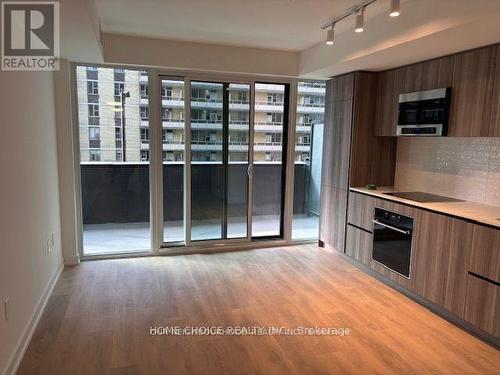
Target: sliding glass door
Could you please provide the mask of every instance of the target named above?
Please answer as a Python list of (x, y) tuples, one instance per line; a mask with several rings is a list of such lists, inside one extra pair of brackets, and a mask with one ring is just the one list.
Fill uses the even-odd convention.
[(252, 237), (283, 237), (283, 229), (285, 186), (286, 153), (287, 145), (288, 103), (289, 89), (288, 85), (272, 83), (255, 83), (255, 112), (254, 129), (252, 181), (253, 198), (252, 203)]
[[(280, 83), (209, 81), (159, 75), (152, 92), (147, 71), (111, 67), (78, 65), (75, 69), (77, 98), (81, 193), (81, 203), (83, 256), (110, 255), (119, 253), (156, 251), (151, 244), (166, 247), (228, 242), (247, 242), (259, 238), (283, 238), (289, 85)], [(151, 198), (154, 210), (150, 210)]]
[(165, 77), (160, 79), (160, 85), (161, 107), (160, 114), (162, 146), (161, 148), (162, 168), (163, 200), (163, 242), (174, 244), (183, 244), (185, 241), (184, 209), (185, 154), (185, 106), (184, 93), (185, 89), (184, 80), (169, 78)]
[(247, 237), (248, 207), (248, 179), (249, 143), (250, 85), (242, 84), (222, 83), (191, 81), (191, 237), (191, 241), (231, 239)]

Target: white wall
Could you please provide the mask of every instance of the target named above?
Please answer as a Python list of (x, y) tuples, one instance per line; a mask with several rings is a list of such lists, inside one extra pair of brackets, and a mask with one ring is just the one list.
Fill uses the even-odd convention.
[[(29, 330), (29, 325), (50, 282), (59, 270), (62, 260), (61, 253), (58, 174), (54, 101), (53, 74), (49, 72), (0, 72), (0, 247), (0, 369), (0, 373), (3, 373), (23, 343), (23, 338)], [(3, 301), (9, 297), (9, 320), (4, 320)], [(54, 236), (54, 248), (47, 254), (46, 246), (52, 232)]]
[(73, 125), (72, 102), (73, 98), (71, 76), (71, 65), (69, 61), (65, 60), (60, 60), (60, 70), (54, 73), (54, 90), (55, 98), (57, 137), (57, 146), (59, 177), (61, 228), (61, 234), (62, 252), (65, 265), (75, 265), (79, 263), (79, 257), (78, 250), (81, 239), (78, 237), (76, 229), (80, 223), (77, 207), (79, 204), (79, 189), (78, 182), (75, 177), (75, 166), (78, 162), (77, 158), (79, 150), (73, 135)]
[(104, 46), (104, 59), (106, 63), (164, 67), (172, 69), (195, 70), (241, 74), (271, 75), (286, 76), (296, 76), (298, 69), (298, 52), (282, 51), (253, 48), (226, 46), (189, 42), (184, 42), (111, 34), (103, 34)]

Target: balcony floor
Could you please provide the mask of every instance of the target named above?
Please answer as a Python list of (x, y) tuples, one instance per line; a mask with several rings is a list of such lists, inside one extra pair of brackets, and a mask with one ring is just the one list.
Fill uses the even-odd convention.
[[(83, 236), (84, 255), (116, 254), (125, 252), (146, 251), (150, 248), (150, 223), (107, 223), (105, 224), (92, 224), (84, 225)], [(316, 216), (294, 215), (292, 232), (295, 239), (316, 239), (318, 235), (319, 218)], [(194, 221), (192, 227), (192, 236), (193, 240), (220, 238), (220, 222), (212, 220)], [(279, 230), (279, 221), (277, 216), (268, 215), (254, 216), (253, 227), (255, 233), (261, 236), (275, 235)], [(164, 238), (169, 241), (182, 241), (183, 226), (181, 221), (165, 221), (164, 226)], [(228, 230), (228, 236), (234, 238), (246, 235), (246, 218), (230, 218)]]

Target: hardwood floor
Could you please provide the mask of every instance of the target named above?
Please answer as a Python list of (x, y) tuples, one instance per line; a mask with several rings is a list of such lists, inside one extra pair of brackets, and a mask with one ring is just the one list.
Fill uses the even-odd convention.
[[(363, 273), (332, 252), (312, 245), (218, 254), (126, 259), (85, 262), (77, 267), (65, 269), (58, 283), (21, 364), (18, 374), (407, 374), (499, 374), (500, 352), (449, 323), (380, 282)], [(348, 327), (352, 332), (347, 336), (150, 336), (150, 326), (192, 326), (232, 325)]]

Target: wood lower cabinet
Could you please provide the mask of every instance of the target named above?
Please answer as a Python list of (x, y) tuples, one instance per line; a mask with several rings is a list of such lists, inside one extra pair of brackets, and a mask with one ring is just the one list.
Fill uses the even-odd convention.
[(500, 288), (499, 286), (472, 275), (468, 276), (467, 294), (465, 311), (465, 315), (464, 319), (483, 331), (492, 335), (498, 340), (497, 343), (500, 344)]
[(472, 241), (472, 235), (473, 225), (464, 221), (422, 210), (417, 210), (413, 238), (412, 261), (413, 271), (410, 285), (410, 289), (430, 301), (463, 318), (464, 313), (467, 282), (468, 262)]
[(473, 234), (472, 249), (470, 257), (470, 271), (476, 274), (494, 281), (496, 282), (500, 282), (500, 230), (478, 225), (473, 225)]
[(373, 225), (372, 221), (374, 217), (374, 211), (376, 199), (372, 197), (362, 194), (350, 191), (349, 193), (348, 212), (348, 223), (352, 224), (356, 226), (364, 229), (370, 232), (373, 230)]
[(345, 254), (358, 261), (365, 265), (370, 266), (371, 260), (371, 256), (373, 241), (373, 237), (372, 233), (364, 230), (360, 229), (348, 224), (347, 226)]
[(347, 191), (326, 185), (323, 185), (321, 195), (321, 206), (322, 208), (320, 216), (320, 239), (340, 252), (344, 252), (346, 224), (347, 198)]

